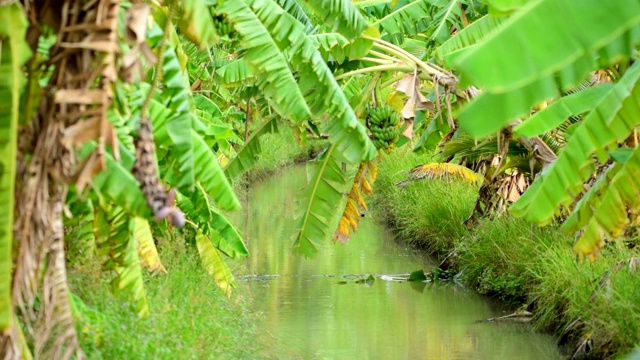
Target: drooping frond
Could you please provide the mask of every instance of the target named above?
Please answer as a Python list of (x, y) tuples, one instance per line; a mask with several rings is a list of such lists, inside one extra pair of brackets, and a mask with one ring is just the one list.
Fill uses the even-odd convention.
[(25, 78), (21, 67), (32, 55), (25, 38), (28, 23), (21, 5), (17, 3), (0, 7), (0, 79), (0, 97), (5, 102), (0, 108), (0, 180), (0, 332), (5, 332), (10, 328), (13, 309), (11, 302), (12, 245), (13, 239), (14, 209), (15, 200), (14, 196), (15, 186), (17, 148), (20, 96), (21, 90), (25, 84)]
[[(596, 68), (613, 64), (622, 58), (630, 57), (640, 39), (640, 3), (633, 0), (624, 0), (606, 3), (596, 0), (575, 1), (569, 0), (541, 0), (523, 8), (500, 27), (499, 31), (485, 41), (454, 60), (454, 66), (461, 71), (461, 86), (473, 84), (486, 90), (461, 111), (459, 119), (460, 125), (474, 136), (482, 136), (493, 133), (517, 117), (527, 114), (532, 106), (544, 100), (557, 97), (561, 90), (565, 90), (577, 84)], [(609, 14), (605, 19), (601, 18), (603, 13)]]
[(324, 159), (320, 162), (311, 164), (317, 168), (305, 194), (306, 203), (301, 206), (301, 216), (295, 237), (293, 248), (294, 252), (310, 257), (314, 256), (318, 251), (318, 244), (329, 238), (331, 229), (329, 225), (339, 214), (344, 192), (348, 191), (350, 185), (347, 175), (341, 166), (341, 162), (336, 155), (336, 146), (331, 146), (324, 155)]
[(196, 244), (204, 267), (209, 274), (213, 276), (215, 282), (227, 297), (230, 297), (232, 289), (235, 285), (235, 280), (230, 270), (218, 252), (209, 238), (200, 231), (196, 235)]
[(133, 163), (133, 155), (125, 151), (121, 151), (122, 163), (115, 160), (110, 154), (106, 154), (107, 165), (106, 169), (96, 176), (92, 183), (93, 189), (99, 194), (109, 199), (112, 203), (117, 204), (127, 212), (133, 216), (137, 216), (146, 217), (150, 215), (150, 210), (135, 178), (122, 164), (126, 163), (131, 167)]
[(177, 115), (164, 105), (156, 100), (152, 100), (149, 104), (149, 118), (151, 119), (153, 127), (153, 137), (156, 144), (156, 155), (159, 161), (162, 160), (160, 169), (163, 178), (173, 186), (188, 186), (194, 182), (195, 176), (193, 145), (191, 136), (192, 122), (192, 117), (190, 113), (184, 113)]
[[(455, 157), (466, 158), (471, 161), (475, 161), (490, 156), (492, 156), (499, 153), (498, 144), (496, 138), (489, 138), (479, 142), (476, 141), (468, 135), (464, 135), (447, 142), (443, 147), (441, 155), (445, 157)], [(525, 154), (528, 154), (528, 150), (514, 140), (510, 140), (507, 156), (517, 156)]]
[(131, 219), (133, 236), (137, 243), (138, 247), (138, 253), (143, 265), (153, 272), (160, 272), (165, 273), (167, 272), (161, 261), (156, 247), (154, 241), (150, 226), (147, 220), (139, 217), (135, 217)]
[(149, 314), (149, 307), (145, 292), (137, 244), (132, 232), (133, 223), (125, 212), (115, 207), (108, 210), (99, 209), (95, 215), (95, 230), (99, 251), (106, 259), (103, 265), (104, 269), (112, 271), (116, 274), (111, 283), (113, 293), (118, 294), (126, 294), (133, 302), (139, 316), (145, 316)]
[(357, 231), (363, 212), (367, 210), (367, 205), (364, 197), (372, 194), (372, 184), (376, 181), (378, 169), (374, 161), (368, 161), (360, 164), (358, 171), (353, 178), (353, 183), (350, 191), (347, 197), (346, 206), (340, 219), (338, 227), (333, 236), (333, 241), (339, 241), (344, 244), (351, 238), (351, 233)]
[(627, 159), (622, 162), (615, 162), (612, 169), (606, 172), (599, 181), (598, 185), (590, 189), (588, 194), (578, 203), (571, 217), (564, 226), (565, 230), (576, 231), (584, 227), (584, 231), (575, 245), (574, 251), (581, 256), (586, 256), (593, 260), (607, 240), (613, 240), (620, 236), (625, 227), (634, 219), (630, 218), (629, 209), (632, 216), (637, 216), (637, 210), (640, 206), (640, 198), (637, 193), (640, 186), (640, 148), (628, 149), (630, 153)]
[(311, 34), (315, 30), (315, 26), (305, 11), (296, 0), (273, 0), (276, 2), (287, 12), (291, 15), (303, 25), (307, 34)]
[(640, 63), (635, 63), (625, 74), (610, 93), (603, 97), (593, 110), (579, 123), (564, 150), (557, 159), (533, 184), (517, 203), (511, 209), (514, 214), (525, 217), (529, 220), (541, 225), (549, 224), (560, 205), (569, 206), (583, 189), (583, 184), (593, 173), (595, 169), (593, 156), (594, 152), (602, 163), (609, 159), (606, 149), (612, 144), (625, 140), (633, 129), (640, 124), (640, 88), (639, 84), (640, 76)]
[(495, 17), (488, 15), (486, 15), (475, 21), (456, 34), (438, 47), (435, 53), (438, 58), (442, 59), (455, 51), (469, 47), (478, 43), (490, 35), (497, 31), (505, 19), (501, 17)]
[[(265, 97), (270, 100), (270, 104), (282, 117), (291, 119), (297, 122), (301, 122), (310, 117), (310, 111), (290, 69), (288, 60), (281, 50), (287, 46), (289, 36), (294, 37), (304, 36), (303, 26), (291, 17), (290, 21), (295, 22), (299, 25), (298, 29), (299, 33), (289, 33), (292, 29), (290, 25), (286, 27), (282, 26), (272, 35), (250, 7), (243, 1), (226, 1), (217, 9), (228, 15), (236, 30), (242, 37), (242, 45), (245, 50), (243, 58), (252, 73), (258, 75), (257, 84), (263, 92)], [(274, 9), (264, 9), (266, 3), (257, 2), (253, 9), (260, 9), (268, 15), (278, 14)], [(273, 3), (269, 4), (284, 14), (284, 10)]]
[[(251, 8), (240, 2), (225, 2), (221, 9), (231, 16), (239, 33), (243, 35), (242, 45), (247, 49), (245, 57), (253, 72), (261, 76), (259, 83), (274, 107), (283, 117), (288, 117), (297, 122), (307, 121), (310, 115), (322, 123), (322, 130), (330, 135), (330, 141), (335, 144), (340, 153), (352, 164), (375, 157), (375, 148), (368, 137), (364, 125), (359, 122), (342, 91), (317, 48), (317, 43), (309, 38), (304, 32), (301, 24), (271, 1), (251, 1)], [(282, 82), (292, 76), (282, 52), (290, 53), (292, 65), (296, 67), (300, 75), (299, 82), (294, 85)], [(288, 106), (286, 111), (282, 108), (285, 102)], [(279, 83), (275, 89), (275, 77)], [(292, 112), (291, 109), (304, 110)], [(304, 100), (301, 104), (300, 95)], [(263, 34), (258, 39), (257, 34)], [(282, 99), (275, 99), (276, 95)]]
[(333, 26), (340, 33), (349, 39), (352, 39), (360, 35), (364, 29), (368, 26), (368, 23), (353, 4), (351, 0), (304, 0), (323, 21), (326, 25)]
[(239, 58), (232, 61), (227, 64), (216, 69), (216, 78), (220, 80), (223, 85), (228, 86), (232, 86), (245, 85), (253, 82), (254, 76), (244, 58)]
[(203, 164), (196, 169), (195, 175), (196, 179), (207, 193), (207, 194), (213, 198), (220, 208), (227, 210), (235, 210), (240, 208), (240, 204), (215, 154), (198, 133), (192, 130), (191, 134), (193, 143), (194, 163), (199, 164)]
[[(365, 56), (373, 46), (373, 41), (361, 38), (357, 38), (350, 41), (345, 37), (338, 33), (321, 33), (319, 34), (311, 35), (310, 38), (317, 41), (320, 47), (321, 52), (326, 55), (323, 57), (328, 60), (330, 55), (332, 60), (341, 63), (345, 61), (345, 59), (359, 59)], [(371, 33), (371, 29), (364, 32), (368, 35), (376, 35)]]
[(613, 90), (613, 84), (608, 83), (588, 88), (556, 100), (550, 105), (532, 116), (519, 125), (514, 130), (514, 135), (529, 137), (537, 136), (556, 128), (569, 117), (575, 115), (579, 115), (592, 109), (594, 104), (596, 104), (605, 96)]
[(372, 25), (381, 27), (395, 42), (402, 42), (404, 35), (415, 35), (426, 30), (429, 26), (429, 22), (431, 19), (431, 14), (428, 6), (432, 6), (428, 0), (413, 0), (405, 5), (396, 9), (392, 12), (376, 21)]
[(243, 238), (239, 230), (217, 209), (211, 204), (205, 191), (198, 183), (195, 190), (185, 196), (179, 193), (178, 200), (179, 207), (184, 210), (188, 217), (208, 236), (215, 240), (214, 244), (218, 250), (222, 251), (226, 255), (232, 258), (248, 255), (248, 251), (244, 243)]
[(199, 133), (194, 130), (203, 126), (198, 124), (192, 125), (199, 120), (190, 113), (184, 113), (176, 118), (173, 112), (159, 102), (152, 100), (149, 107), (149, 114), (153, 122), (153, 135), (158, 147), (158, 157), (164, 160), (161, 168), (162, 178), (170, 184), (181, 188), (188, 188), (198, 181), (216, 201), (220, 207), (226, 210), (238, 209), (240, 205), (231, 187), (224, 174), (215, 154)]
[(438, 179), (450, 181), (457, 180), (462, 180), (471, 184), (478, 185), (482, 183), (484, 179), (482, 175), (475, 172), (466, 167), (460, 165), (449, 163), (429, 163), (414, 167), (410, 170), (409, 179), (413, 180), (430, 179)]
[[(162, 56), (162, 73), (164, 90), (160, 93), (160, 97), (168, 103), (168, 108), (178, 113), (189, 113), (192, 107), (190, 93), (191, 93), (185, 66), (179, 57), (177, 51), (178, 49), (184, 57), (185, 55), (179, 44), (175, 48), (171, 46), (166, 46), (165, 50)], [(156, 32), (149, 35), (149, 42), (154, 46), (160, 43), (164, 35), (162, 31), (158, 30)], [(175, 34), (175, 28), (171, 27), (171, 29)], [(157, 23), (153, 29), (158, 29)], [(157, 73), (155, 76), (159, 76)]]
[(254, 131), (234, 158), (232, 158), (225, 168), (225, 173), (228, 179), (232, 181), (241, 173), (248, 170), (256, 163), (258, 155), (262, 152), (260, 141), (260, 137), (265, 134), (277, 132), (277, 122), (275, 118), (271, 118), (266, 120), (260, 125)]

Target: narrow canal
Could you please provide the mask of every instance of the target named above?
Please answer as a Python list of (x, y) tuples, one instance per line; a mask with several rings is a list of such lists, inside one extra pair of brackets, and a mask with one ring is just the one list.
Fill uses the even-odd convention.
[[(426, 283), (387, 281), (389, 275), (407, 274), (419, 269), (431, 270), (434, 265), (410, 249), (397, 246), (390, 233), (369, 216), (364, 219), (357, 234), (345, 245), (326, 242), (317, 257), (310, 260), (290, 253), (295, 225), (296, 198), (306, 185), (305, 168), (294, 168), (264, 182), (253, 185), (245, 218), (236, 218), (236, 223), (247, 232), (250, 255), (238, 276), (240, 286), (248, 286), (252, 294), (255, 310), (265, 315), (259, 329), (277, 338), (278, 347), (285, 347), (290, 358), (312, 359), (561, 359), (552, 337), (534, 333), (527, 324), (505, 322), (481, 323), (476, 321), (507, 314), (497, 310), (486, 300), (463, 286), (449, 283)], [(358, 280), (369, 273), (374, 276), (374, 282)]]

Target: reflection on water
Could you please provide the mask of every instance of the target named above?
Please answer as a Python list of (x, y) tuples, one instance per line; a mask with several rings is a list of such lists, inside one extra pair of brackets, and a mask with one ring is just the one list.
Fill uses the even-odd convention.
[(305, 185), (306, 178), (304, 169), (291, 169), (283, 175), (254, 186), (249, 207), (250, 219), (236, 219), (241, 228), (247, 225), (250, 256), (246, 261), (246, 274), (240, 274), (239, 286), (248, 286), (253, 294), (256, 310), (265, 313), (265, 322), (261, 327), (278, 338), (294, 358), (317, 359), (552, 359), (561, 358), (551, 337), (533, 333), (528, 326), (514, 323), (474, 323), (475, 321), (506, 314), (496, 314), (485, 300), (461, 286), (445, 284), (421, 284), (385, 281), (377, 277), (373, 283), (356, 283), (356, 275), (406, 274), (419, 269), (429, 269), (432, 265), (410, 250), (399, 247), (390, 240), (390, 235), (370, 218), (365, 218), (353, 239), (346, 245), (325, 243), (316, 259), (307, 259), (291, 254), (291, 239), (296, 223), (293, 219), (296, 196)]

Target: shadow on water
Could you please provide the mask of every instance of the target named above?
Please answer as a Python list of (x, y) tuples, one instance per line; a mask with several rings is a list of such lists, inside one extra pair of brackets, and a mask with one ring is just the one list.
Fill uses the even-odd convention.
[[(459, 285), (386, 281), (419, 269), (431, 269), (433, 265), (413, 251), (395, 244), (389, 232), (368, 217), (364, 219), (357, 234), (345, 245), (325, 243), (315, 258), (307, 259), (291, 254), (292, 236), (296, 223), (294, 219), (295, 199), (305, 185), (306, 177), (304, 168), (297, 168), (252, 187), (248, 224), (245, 219), (235, 219), (242, 229), (247, 224), (250, 257), (245, 260), (244, 273), (238, 274), (239, 286), (248, 286), (253, 294), (255, 310), (264, 313), (264, 323), (259, 327), (275, 336), (292, 358), (321, 359), (553, 359), (561, 357), (551, 337), (534, 333), (528, 325), (514, 323), (474, 323), (479, 320), (506, 315), (495, 311), (485, 299)], [(364, 279), (370, 274), (374, 276), (373, 281)]]

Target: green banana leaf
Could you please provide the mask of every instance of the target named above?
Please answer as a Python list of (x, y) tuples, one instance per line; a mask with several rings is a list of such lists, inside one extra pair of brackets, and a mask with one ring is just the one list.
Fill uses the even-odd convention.
[(30, 58), (32, 53), (26, 41), (26, 31), (29, 25), (22, 7), (18, 2), (10, 5), (0, 6), (0, 37), (1, 41), (0, 68), (0, 97), (2, 101), (0, 108), (0, 331), (5, 331), (11, 327), (12, 310), (11, 299), (12, 248), (13, 237), (15, 176), (16, 169), (18, 126), (20, 111), (20, 95), (25, 83), (25, 77), (21, 66)]

